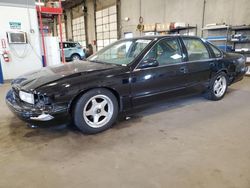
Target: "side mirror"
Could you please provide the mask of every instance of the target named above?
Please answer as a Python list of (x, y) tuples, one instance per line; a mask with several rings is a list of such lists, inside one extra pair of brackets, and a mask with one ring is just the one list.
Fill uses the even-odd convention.
[(153, 58), (149, 58), (144, 60), (140, 63), (139, 68), (142, 68), (155, 67), (159, 66), (159, 62), (155, 59)]

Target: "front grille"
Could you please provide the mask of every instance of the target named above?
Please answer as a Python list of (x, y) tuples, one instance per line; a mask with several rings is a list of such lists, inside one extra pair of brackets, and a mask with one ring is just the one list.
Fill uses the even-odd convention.
[(51, 107), (51, 99), (47, 96), (43, 94), (35, 94), (35, 102), (36, 106), (40, 108), (44, 108)]
[(19, 103), (21, 104), (25, 104), (25, 106), (28, 106), (34, 108), (34, 107), (40, 109), (50, 109), (52, 108), (50, 98), (43, 94), (37, 93), (34, 94), (35, 104), (31, 104), (24, 102), (20, 99), (19, 94), (20, 88), (19, 88), (15, 85), (12, 86), (14, 100)]

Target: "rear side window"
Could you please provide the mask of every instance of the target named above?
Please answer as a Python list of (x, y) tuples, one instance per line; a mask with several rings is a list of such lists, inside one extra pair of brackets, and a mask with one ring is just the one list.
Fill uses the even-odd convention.
[[(63, 48), (71, 48), (80, 47), (80, 44), (78, 43), (63, 43)], [(59, 42), (59, 44), (60, 49), (61, 47)]]
[(222, 57), (220, 56), (222, 55), (221, 51), (214, 46), (208, 43), (214, 53), (216, 58)]
[[(69, 44), (67, 43), (63, 43), (63, 48), (69, 48)], [(59, 42), (59, 44), (60, 49), (61, 47)]]
[(188, 56), (189, 61), (196, 61), (209, 59), (209, 54), (207, 49), (203, 42), (199, 39), (191, 38), (183, 38), (183, 41), (185, 45), (187, 50)]

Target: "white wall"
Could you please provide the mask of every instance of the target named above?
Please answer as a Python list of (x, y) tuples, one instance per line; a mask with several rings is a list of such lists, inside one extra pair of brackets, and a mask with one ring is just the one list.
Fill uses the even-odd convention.
[(59, 42), (59, 38), (57, 37), (49, 36), (45, 36), (44, 39), (46, 51), (46, 62), (47, 66), (51, 66), (61, 64), (60, 55)]
[[(201, 34), (203, 10), (204, 0), (127, 0), (121, 0), (121, 20), (122, 37), (124, 32), (133, 32), (135, 37), (141, 35), (136, 29), (137, 24), (139, 23), (140, 11), (141, 9), (141, 15), (144, 19), (145, 24), (163, 23), (178, 22), (184, 22), (193, 25), (197, 24), (198, 28), (198, 35)], [(204, 24), (217, 23), (224, 23), (231, 25), (250, 24), (249, 17), (250, 19), (250, 0), (206, 0), (205, 12), (204, 19)], [(124, 21), (125, 16), (130, 18), (129, 22)], [(142, 2), (140, 7), (140, 1)]]
[[(4, 6), (0, 5), (0, 18), (1, 16), (0, 23), (1, 28), (0, 31), (0, 40), (5, 38), (7, 45), (7, 49), (10, 53), (11, 61), (9, 62), (4, 62), (1, 55), (1, 62), (3, 74), (4, 79), (12, 79), (18, 76), (27, 72), (41, 68), (42, 66), (41, 52), (39, 34), (37, 16), (36, 11), (34, 7), (28, 9), (27, 7)], [(29, 40), (29, 44), (14, 44), (8, 45), (7, 41), (6, 32), (15, 30), (10, 29), (9, 22), (21, 22), (21, 27), (20, 31), (27, 32), (27, 36)], [(34, 33), (30, 33), (30, 29), (34, 29)], [(0, 49), (2, 52), (2, 46), (0, 43)]]

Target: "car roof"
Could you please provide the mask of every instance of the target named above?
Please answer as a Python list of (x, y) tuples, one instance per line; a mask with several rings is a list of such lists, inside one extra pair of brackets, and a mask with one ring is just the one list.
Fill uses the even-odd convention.
[(176, 34), (169, 34), (167, 35), (156, 35), (144, 36), (129, 38), (130, 39), (144, 39), (157, 40), (168, 37), (175, 37), (190, 38), (199, 38), (201, 37), (193, 36), (182, 35)]

